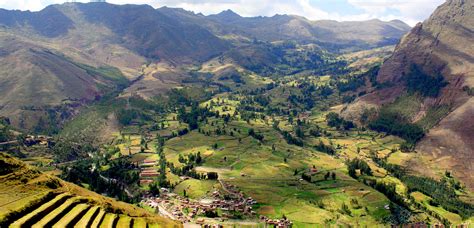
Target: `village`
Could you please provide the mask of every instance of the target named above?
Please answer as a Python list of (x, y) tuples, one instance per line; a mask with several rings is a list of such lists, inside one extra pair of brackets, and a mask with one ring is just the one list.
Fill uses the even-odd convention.
[[(169, 189), (161, 188), (161, 193), (159, 197), (147, 196), (142, 200), (142, 204), (152, 208), (158, 213), (169, 218), (180, 221), (184, 223), (194, 223), (206, 227), (219, 227), (218, 223), (234, 218), (234, 214), (239, 214), (248, 218), (256, 218), (257, 215), (252, 206), (258, 202), (250, 197), (245, 197), (234, 185), (228, 184), (223, 181), (219, 181), (224, 189), (223, 191), (213, 191), (211, 195), (205, 198), (199, 200), (195, 200), (180, 196), (169, 191)], [(281, 219), (271, 219), (261, 215), (258, 222), (277, 227), (292, 227), (292, 222), (285, 218)]]

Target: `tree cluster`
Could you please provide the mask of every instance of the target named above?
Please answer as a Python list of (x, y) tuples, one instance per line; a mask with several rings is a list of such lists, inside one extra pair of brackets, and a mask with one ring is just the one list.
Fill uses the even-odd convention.
[(424, 132), (422, 128), (415, 124), (410, 123), (404, 118), (400, 115), (396, 113), (391, 112), (382, 110), (379, 115), (377, 119), (369, 123), (368, 127), (373, 130), (390, 134), (398, 136), (406, 140), (409, 144), (414, 144), (424, 136)]
[(354, 123), (351, 121), (347, 121), (340, 117), (337, 113), (333, 112), (328, 113), (326, 116), (328, 126), (337, 128), (338, 129), (350, 130), (351, 129), (356, 127)]
[(356, 170), (360, 170), (360, 173), (363, 174), (370, 176), (372, 175), (372, 171), (368, 164), (365, 161), (358, 158), (353, 158), (355, 159), (349, 160), (347, 162), (348, 170), (348, 174), (352, 177), (357, 179)]

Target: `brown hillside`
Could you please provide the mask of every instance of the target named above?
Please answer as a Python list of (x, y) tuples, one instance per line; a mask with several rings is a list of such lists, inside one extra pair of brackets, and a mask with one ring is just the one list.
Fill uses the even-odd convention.
[(424, 118), (431, 118), (429, 110), (444, 106), (450, 107), (450, 113), (438, 123), (434, 128), (430, 130), (422, 141), (418, 145), (417, 149), (425, 154), (433, 157), (434, 162), (439, 161), (440, 169), (454, 170), (454, 174), (465, 182), (470, 188), (474, 189), (474, 151), (474, 114), (474, 97), (466, 92), (466, 89), (474, 87), (474, 30), (474, 0), (448, 0), (435, 11), (429, 19), (413, 28), (411, 32), (402, 39), (391, 58), (384, 63), (379, 72), (377, 81), (385, 87), (369, 94), (350, 106), (348, 110), (360, 110), (361, 105), (374, 105), (378, 106), (391, 104), (400, 95), (405, 94), (407, 78), (410, 73), (410, 66), (417, 65), (425, 74), (434, 76), (440, 74), (449, 84), (443, 88), (437, 96), (433, 97), (427, 96), (420, 105), (419, 112), (411, 119), (415, 121)]

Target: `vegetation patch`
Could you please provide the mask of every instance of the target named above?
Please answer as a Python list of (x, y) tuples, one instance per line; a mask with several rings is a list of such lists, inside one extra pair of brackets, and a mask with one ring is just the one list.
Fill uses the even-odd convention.
[(448, 84), (445, 80), (443, 76), (439, 74), (432, 76), (425, 73), (419, 65), (413, 64), (410, 69), (410, 71), (405, 77), (406, 81), (406, 85), (409, 92), (414, 93), (418, 93), (425, 97), (438, 97), (440, 90)]

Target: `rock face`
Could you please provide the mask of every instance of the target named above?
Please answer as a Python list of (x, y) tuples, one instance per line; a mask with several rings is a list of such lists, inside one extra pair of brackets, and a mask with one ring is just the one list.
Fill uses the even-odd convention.
[[(442, 88), (436, 96), (425, 96), (420, 106), (420, 111), (414, 121), (423, 117), (430, 117), (430, 111), (442, 106), (449, 107), (449, 111), (426, 135), (418, 144), (417, 149), (426, 155), (431, 156), (441, 169), (453, 170), (456, 176), (463, 180), (470, 188), (474, 189), (474, 149), (474, 99), (473, 95), (474, 77), (474, 0), (449, 0), (435, 10), (429, 19), (413, 28), (411, 32), (403, 38), (396, 48), (394, 54), (382, 66), (377, 77), (378, 83), (383, 84), (382, 89), (378, 89), (362, 98), (351, 107), (357, 107), (363, 104), (382, 106), (388, 105), (407, 91), (407, 82), (410, 78), (411, 67), (415, 65), (428, 76), (441, 75), (448, 84)], [(428, 86), (433, 83), (419, 86)]]

